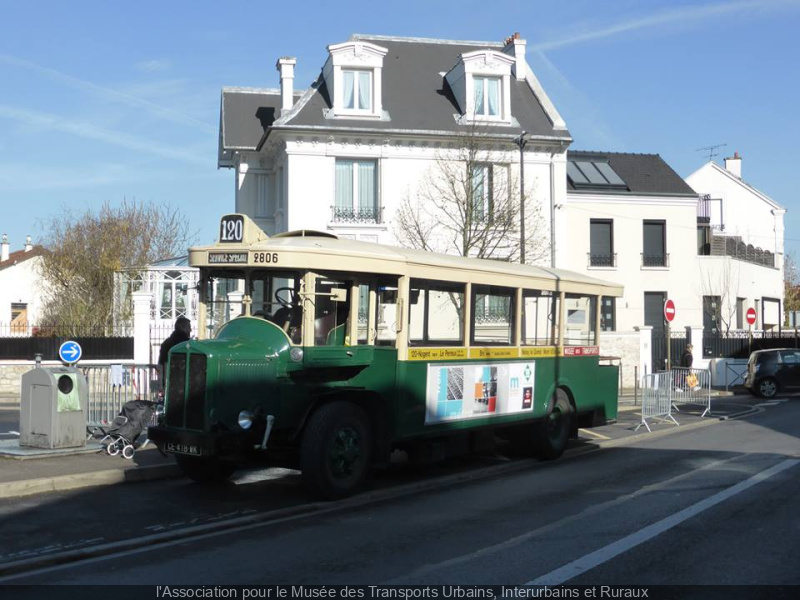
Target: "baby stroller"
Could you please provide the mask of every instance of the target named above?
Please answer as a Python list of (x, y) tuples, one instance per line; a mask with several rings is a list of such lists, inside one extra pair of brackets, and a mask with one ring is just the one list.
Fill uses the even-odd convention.
[[(120, 454), (126, 459), (132, 459), (137, 448), (136, 441), (139, 436), (148, 426), (151, 422), (158, 405), (153, 402), (142, 400), (133, 400), (125, 403), (122, 407), (120, 414), (106, 427), (96, 427), (95, 434), (96, 438), (102, 436), (100, 444), (111, 457)], [(139, 448), (144, 447), (150, 440), (146, 440)]]

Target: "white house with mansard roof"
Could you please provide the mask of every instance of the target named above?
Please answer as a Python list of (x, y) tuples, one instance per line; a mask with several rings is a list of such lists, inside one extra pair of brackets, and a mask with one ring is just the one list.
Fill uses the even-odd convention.
[[(565, 202), (566, 150), (572, 139), (563, 121), (525, 60), (526, 42), (516, 34), (502, 43), (354, 35), (348, 41), (327, 46), (328, 56), (317, 79), (308, 88), (297, 90), (294, 79), (295, 58), (279, 58), (280, 89), (223, 88), (222, 92), (218, 166), (235, 170), (235, 211), (249, 215), (267, 233), (307, 228), (330, 232), (346, 238), (397, 244), (391, 221), (404, 199), (415, 195), (421, 182), (443, 156), (455, 155), (471, 127), (479, 127), (487, 167), (475, 174), (488, 206), (500, 181), (516, 181), (520, 162), (516, 139), (525, 131), (525, 190), (547, 216), (551, 205)], [(549, 219), (545, 218), (543, 238), (549, 239)]]

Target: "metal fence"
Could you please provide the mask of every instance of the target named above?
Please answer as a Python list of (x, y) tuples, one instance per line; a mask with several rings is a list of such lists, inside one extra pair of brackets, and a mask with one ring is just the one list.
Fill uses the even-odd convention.
[(636, 428), (637, 431), (643, 424), (650, 431), (650, 423), (654, 420), (663, 421), (670, 421), (677, 425), (679, 424), (672, 415), (672, 411), (680, 412), (678, 405), (697, 405), (703, 407), (702, 417), (708, 415), (711, 409), (711, 396), (710, 392), (711, 374), (708, 369), (674, 368), (673, 370), (645, 375), (643, 379), (642, 398), (642, 420)]
[(800, 337), (797, 329), (775, 331), (769, 330), (765, 331), (761, 330), (751, 332), (738, 330), (718, 333), (706, 332), (703, 337), (703, 357), (708, 358), (712, 357), (729, 358), (747, 358), (752, 351), (787, 347), (796, 348), (800, 347)]
[(673, 380), (670, 372), (646, 374), (643, 379), (642, 398), (642, 419), (635, 429), (636, 432), (643, 424), (650, 433), (651, 431), (648, 421), (657, 420), (662, 422), (671, 421), (678, 426), (678, 422), (671, 415), (672, 405), (670, 392)]
[(676, 367), (671, 370), (672, 376), (672, 382), (671, 395), (673, 408), (678, 411), (677, 404), (688, 404), (704, 406), (704, 411), (701, 416), (704, 416), (710, 412), (711, 370)]
[(33, 360), (38, 353), (45, 360), (56, 360), (58, 353), (58, 349), (63, 342), (69, 340), (78, 341), (83, 351), (83, 358), (96, 360), (107, 359), (133, 359), (133, 343), (132, 330), (127, 327), (84, 327), (54, 326), (37, 326), (24, 323), (20, 324), (0, 323), (0, 360)]
[(160, 385), (156, 365), (114, 364), (93, 365), (82, 363), (78, 367), (87, 379), (88, 401), (87, 426), (100, 426), (111, 423), (120, 412), (123, 405), (130, 400), (146, 400), (154, 402), (160, 402)]

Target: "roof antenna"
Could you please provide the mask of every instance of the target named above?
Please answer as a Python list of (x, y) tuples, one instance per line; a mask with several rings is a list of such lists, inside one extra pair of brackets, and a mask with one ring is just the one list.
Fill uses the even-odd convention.
[(694, 151), (708, 151), (708, 160), (711, 161), (713, 157), (719, 155), (719, 152), (715, 152), (715, 150), (722, 147), (727, 146), (727, 143), (718, 144), (699, 148)]

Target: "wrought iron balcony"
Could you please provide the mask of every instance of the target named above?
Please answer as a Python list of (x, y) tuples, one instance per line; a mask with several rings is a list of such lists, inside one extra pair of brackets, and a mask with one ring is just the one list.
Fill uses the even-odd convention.
[(669, 267), (669, 253), (649, 254), (641, 253), (642, 261), (642, 267)]
[(589, 265), (591, 267), (617, 267), (617, 253), (605, 254), (587, 253)]
[(351, 223), (355, 224), (366, 223), (382, 223), (382, 211), (383, 207), (361, 207), (357, 208), (349, 207), (342, 207), (332, 206), (332, 223)]

